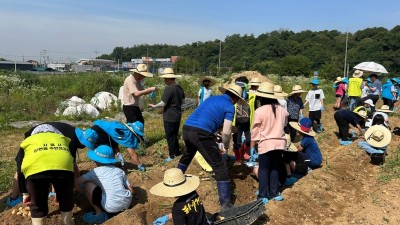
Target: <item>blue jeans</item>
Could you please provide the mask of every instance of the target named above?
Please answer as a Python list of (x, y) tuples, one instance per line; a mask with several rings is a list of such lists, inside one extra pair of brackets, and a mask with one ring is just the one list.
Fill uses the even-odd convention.
[(353, 96), (349, 97), (349, 110), (352, 111), (358, 106), (360, 99), (360, 97), (356, 97)]
[(283, 150), (273, 150), (266, 153), (259, 155), (259, 177), (258, 175), (259, 183), (259, 193), (257, 197), (258, 199), (262, 198), (266, 198), (271, 199), (279, 195), (279, 188), (281, 187), (281, 183), (279, 177), (278, 166), (283, 163), (282, 154)]
[(370, 145), (365, 141), (360, 141), (358, 144), (358, 146), (362, 148), (365, 151), (370, 154), (378, 153), (382, 154), (385, 153), (386, 147), (382, 148), (375, 148)]

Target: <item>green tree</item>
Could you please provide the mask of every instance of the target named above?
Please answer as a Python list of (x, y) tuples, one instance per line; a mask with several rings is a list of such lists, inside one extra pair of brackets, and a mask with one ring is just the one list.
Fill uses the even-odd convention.
[(300, 75), (306, 76), (310, 74), (312, 62), (306, 57), (301, 55), (297, 55), (295, 56), (291, 55), (291, 56), (284, 57), (281, 61), (281, 69), (279, 73), (280, 75), (291, 76), (302, 76)]

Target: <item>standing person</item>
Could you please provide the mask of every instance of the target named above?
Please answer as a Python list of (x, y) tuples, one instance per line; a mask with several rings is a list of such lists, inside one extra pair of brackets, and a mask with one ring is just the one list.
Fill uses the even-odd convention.
[(292, 143), (295, 139), (296, 135), (296, 130), (292, 127), (290, 126), (290, 122), (297, 122), (304, 117), (303, 111), (304, 107), (303, 101), (301, 97), (301, 94), (306, 92), (300, 85), (297, 85), (293, 86), (292, 91), (289, 95), (287, 102), (287, 108), (289, 115), (288, 119), (289, 125), (288, 125), (290, 136)]
[(179, 75), (175, 75), (172, 68), (164, 68), (164, 75), (159, 76), (164, 79), (164, 81), (167, 86), (164, 91), (163, 95), (160, 102), (155, 105), (151, 104), (147, 105), (152, 108), (156, 108), (163, 107), (163, 115), (164, 127), (166, 135), (169, 151), (169, 157), (164, 160), (164, 162), (168, 162), (172, 161), (175, 157), (181, 154), (179, 147), (178, 135), (182, 113), (182, 104), (184, 100), (185, 96), (182, 87), (175, 83), (175, 79), (183, 76)]
[(27, 193), (23, 193), (23, 203), (31, 206), (30, 208), (33, 225), (39, 225), (46, 224), (46, 217), (48, 213), (48, 196), (50, 183), (54, 187), (60, 207), (62, 224), (67, 225), (74, 225), (72, 209), (74, 205), (73, 199), (74, 181), (74, 160), (69, 149), (69, 145), (71, 141), (68, 137), (63, 136), (61, 132), (56, 128), (48, 124), (38, 125), (31, 133), (31, 136), (27, 137), (20, 145), (23, 150), (22, 162), (20, 166), (22, 172), (26, 180)]
[[(372, 84), (371, 79), (369, 78), (363, 80), (363, 85), (361, 90), (362, 94), (361, 95), (361, 99), (366, 98), (364, 97), (368, 96), (369, 88)], [(359, 102), (358, 106), (360, 104)], [(361, 100), (360, 101), (361, 103)]]
[(249, 84), (249, 98), (248, 102), (250, 110), (250, 130), (251, 130), (254, 118), (255, 105), (256, 103), (255, 101), (256, 97), (254, 93), (258, 88), (261, 83), (259, 79), (257, 78), (252, 78)]
[[(69, 143), (69, 150), (74, 160), (74, 174), (75, 178), (79, 177), (79, 171), (78, 167), (76, 163), (76, 154), (79, 147), (81, 149), (85, 147), (83, 144), (81, 144), (75, 132), (75, 127), (71, 125), (61, 122), (47, 122), (36, 126), (27, 131), (24, 135), (25, 139), (31, 136), (33, 130), (35, 130), (38, 126), (45, 127), (40, 125), (49, 125), (57, 129), (63, 135), (71, 140)], [(13, 207), (18, 204), (22, 202), (21, 193), (27, 193), (25, 176), (23, 174), (21, 170), (22, 159), (24, 158), (24, 151), (21, 147), (15, 159), (17, 166), (17, 175), (13, 182), (13, 188), (11, 196), (7, 200), (7, 206)]]
[(80, 177), (76, 181), (76, 187), (81, 189), (95, 210), (95, 212), (88, 212), (83, 215), (83, 221), (92, 224), (104, 223), (110, 216), (125, 210), (131, 205), (133, 189), (124, 171), (113, 164), (118, 162), (115, 158), (113, 150), (110, 146), (102, 145), (93, 150), (89, 150), (87, 153), (88, 158), (95, 162), (97, 167)]
[(150, 189), (150, 193), (158, 196), (176, 198), (176, 200), (172, 207), (172, 212), (156, 219), (152, 224), (159, 225), (165, 225), (171, 218), (174, 225), (209, 225), (203, 204), (196, 190), (200, 183), (200, 179), (194, 175), (184, 175), (180, 169), (172, 168), (165, 171), (163, 182), (158, 183)]
[(279, 85), (274, 85), (274, 91), (275, 95), (279, 98), (277, 99), (279, 103), (283, 108), (287, 110), (287, 102), (286, 98), (288, 95), (287, 93), (283, 92), (282, 87)]
[(120, 152), (118, 144), (125, 147), (130, 156), (132, 160), (137, 166), (139, 171), (145, 171), (145, 166), (140, 163), (138, 154), (136, 152), (139, 148), (139, 143), (143, 141), (144, 132), (144, 128), (143, 124), (139, 121), (132, 123), (121, 123), (117, 121), (96, 120), (91, 128), (86, 129), (84, 131), (76, 127), (76, 133), (78, 138), (81, 143), (85, 145), (88, 149), (93, 150), (102, 145), (106, 145), (112, 148), (117, 155), (123, 167), (124, 163), (124, 158)]
[(334, 107), (335, 110), (339, 109), (340, 107), (341, 102), (345, 95), (345, 86), (344, 82), (343, 82), (341, 77), (337, 77), (335, 82), (334, 83), (335, 88), (336, 90), (335, 95), (336, 99)]
[(323, 127), (321, 121), (321, 115), (324, 110), (325, 110), (324, 105), (324, 100), (325, 98), (324, 93), (322, 89), (318, 88), (318, 86), (320, 83), (318, 79), (315, 78), (311, 80), (310, 84), (312, 85), (312, 89), (308, 91), (304, 105), (307, 105), (309, 102), (309, 117), (312, 121), (314, 124), (314, 120), (317, 124), (317, 127), (316, 132), (318, 133), (323, 131)]
[(353, 111), (358, 104), (359, 104), (362, 93), (363, 83), (362, 77), (363, 73), (363, 71), (357, 70), (353, 73), (352, 78), (349, 79), (348, 89), (349, 103), (349, 107), (350, 111)]
[(139, 121), (144, 125), (144, 119), (142, 115), (143, 107), (143, 96), (151, 93), (152, 92), (156, 91), (156, 87), (152, 87), (145, 89), (144, 86), (144, 78), (149, 77), (153, 77), (153, 74), (147, 72), (147, 66), (144, 64), (138, 64), (136, 69), (132, 69), (130, 75), (125, 79), (123, 87), (123, 111), (126, 117), (128, 123), (133, 123)]
[(382, 86), (382, 95), (383, 105), (388, 105), (390, 109), (393, 109), (394, 103), (394, 97), (393, 93), (395, 93), (395, 87), (391, 80), (391, 79), (388, 78), (386, 82)]
[(209, 77), (203, 77), (198, 80), (198, 84), (202, 87), (199, 90), (197, 98), (198, 102), (198, 106), (199, 105), (207, 99), (213, 95), (211, 87), (216, 84), (215, 80)]
[[(382, 88), (382, 84), (380, 80), (378, 79), (378, 75), (376, 74), (372, 74), (368, 77), (370, 78), (372, 83), (371, 86), (368, 86), (369, 91), (367, 96), (361, 99), (362, 103), (363, 102), (368, 99), (371, 99), (375, 105), (378, 100), (381, 93)], [(374, 106), (373, 109), (372, 111), (374, 111)]]
[(229, 151), (230, 143), (232, 122), (235, 111), (234, 106), (238, 101), (241, 105), (247, 103), (241, 98), (242, 94), (242, 88), (235, 84), (230, 84), (228, 88), (218, 87), (222, 95), (213, 97), (201, 104), (188, 118), (183, 127), (183, 138), (187, 149), (179, 161), (178, 168), (185, 172), (190, 164), (197, 151), (199, 151), (206, 161), (212, 168), (215, 175), (220, 203), (222, 210), (232, 207), (231, 198), (231, 186), (226, 165), (223, 159), (217, 141), (217, 137), (213, 134), (222, 127), (221, 137), (225, 152)]
[(358, 111), (357, 113), (350, 111), (346, 109), (346, 104), (342, 103), (341, 109), (335, 112), (334, 117), (335, 120), (338, 127), (339, 135), (340, 140), (339, 141), (341, 145), (349, 145), (353, 142), (350, 138), (349, 129), (350, 129), (349, 124), (351, 124), (358, 129), (359, 133), (359, 135), (363, 135), (363, 131), (361, 127), (361, 122), (367, 118), (367, 112), (363, 110)]
[(258, 146), (259, 162), (259, 171), (258, 175), (259, 185), (258, 199), (262, 199), (265, 204), (270, 200), (282, 201), (283, 199), (279, 191), (281, 185), (278, 172), (278, 167), (283, 164), (282, 154), (284, 149), (286, 148), (286, 141), (284, 128), (287, 124), (288, 117), (288, 113), (277, 101), (278, 96), (275, 95), (274, 90), (274, 84), (267, 82), (263, 82), (255, 93), (259, 101), (261, 106), (255, 110), (253, 129), (251, 131), (251, 147), (253, 150), (257, 144)]

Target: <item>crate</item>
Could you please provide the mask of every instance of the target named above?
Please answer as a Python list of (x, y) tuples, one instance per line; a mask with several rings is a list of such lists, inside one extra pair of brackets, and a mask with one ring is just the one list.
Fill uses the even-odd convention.
[[(213, 225), (249, 225), (255, 222), (265, 211), (265, 207), (261, 199), (258, 200), (248, 204), (236, 207), (220, 212), (214, 214), (210, 219)], [(222, 220), (217, 220), (218, 217), (224, 217), (224, 219)]]

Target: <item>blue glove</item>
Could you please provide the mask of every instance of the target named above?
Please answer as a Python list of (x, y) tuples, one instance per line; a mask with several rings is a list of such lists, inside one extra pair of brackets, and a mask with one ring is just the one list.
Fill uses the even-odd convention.
[(299, 117), (300, 120), (304, 118), (304, 114), (300, 114)]
[(150, 100), (151, 99), (154, 99), (155, 97), (155, 93), (153, 90), (149, 95)]
[(165, 215), (156, 219), (153, 223), (153, 225), (165, 225), (169, 219), (169, 218), (168, 214)]
[(141, 165), (138, 165), (138, 169), (139, 171), (144, 172), (145, 170), (145, 166), (143, 164), (139, 164)]
[(357, 133), (353, 130), (350, 130), (350, 132), (353, 138), (356, 138), (357, 137)]
[(321, 112), (324, 112), (325, 110), (324, 106), (321, 107)]
[(249, 162), (255, 162), (258, 158), (258, 153), (256, 152), (255, 147), (252, 147), (250, 150), (250, 155)]
[(117, 155), (119, 159), (122, 166), (124, 166), (124, 160), (123, 156), (120, 152), (118, 153), (117, 154)]

